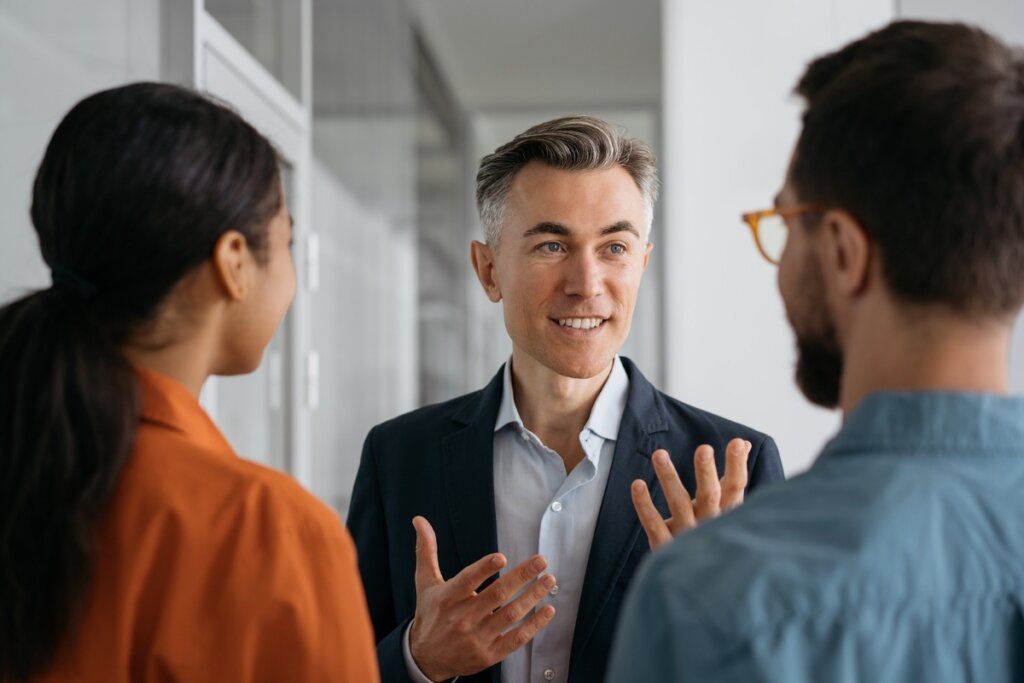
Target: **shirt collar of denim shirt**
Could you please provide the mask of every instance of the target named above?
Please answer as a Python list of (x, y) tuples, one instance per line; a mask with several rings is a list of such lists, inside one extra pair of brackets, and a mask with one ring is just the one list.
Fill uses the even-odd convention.
[(1024, 435), (1024, 397), (992, 394), (940, 391), (881, 391), (865, 397), (848, 417), (838, 434), (826, 445), (819, 461), (848, 454), (900, 452), (937, 456), (949, 453), (959, 454), (968, 451), (976, 454), (1014, 452)]

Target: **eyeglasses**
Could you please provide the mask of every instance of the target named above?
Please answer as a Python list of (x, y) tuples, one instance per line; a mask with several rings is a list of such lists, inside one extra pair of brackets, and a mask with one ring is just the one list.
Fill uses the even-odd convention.
[(775, 265), (779, 264), (788, 236), (788, 227), (784, 219), (808, 213), (823, 211), (827, 208), (819, 204), (799, 204), (793, 206), (779, 207), (741, 214), (741, 218), (750, 229), (758, 249), (761, 254), (766, 260)]

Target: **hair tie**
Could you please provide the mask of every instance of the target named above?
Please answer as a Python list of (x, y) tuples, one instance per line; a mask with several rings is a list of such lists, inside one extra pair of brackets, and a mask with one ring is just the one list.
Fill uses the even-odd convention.
[(83, 300), (89, 300), (95, 297), (98, 291), (96, 286), (69, 270), (62, 268), (56, 268), (51, 271), (51, 275), (53, 287), (66, 289), (75, 293), (80, 296)]

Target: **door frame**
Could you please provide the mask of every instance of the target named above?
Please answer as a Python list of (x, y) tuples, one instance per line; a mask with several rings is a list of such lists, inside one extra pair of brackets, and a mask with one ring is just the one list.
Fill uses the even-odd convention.
[[(305, 487), (312, 487), (311, 424), (319, 393), (319, 357), (311, 345), (309, 303), (317, 284), (316, 237), (309, 229), (311, 220), (312, 56), (312, 0), (299, 0), (293, 3), (296, 11), (301, 12), (300, 31), (301, 69), (300, 97), (296, 97), (219, 22), (206, 10), (204, 0), (193, 0), (193, 83), (196, 88), (228, 103), (272, 142), (292, 171), (291, 213), (294, 219), (295, 262), (298, 285), (295, 298), (285, 323), (288, 342), (280, 362), (288, 368), (281, 398), (286, 405), (284, 425), (287, 453), (283, 454), (287, 471)], [(217, 377), (210, 377), (203, 391), (203, 403), (213, 420), (217, 419)], [(277, 363), (274, 359), (265, 358), (263, 363)]]

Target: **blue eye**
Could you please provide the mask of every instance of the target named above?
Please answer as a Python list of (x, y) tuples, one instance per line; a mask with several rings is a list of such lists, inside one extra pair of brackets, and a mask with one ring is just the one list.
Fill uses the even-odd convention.
[(620, 244), (612, 244), (609, 248), (612, 254), (617, 255), (621, 255), (626, 253), (626, 249), (624, 245)]
[(555, 254), (560, 252), (562, 248), (560, 244), (556, 242), (548, 242), (540, 245), (540, 249), (545, 253)]

